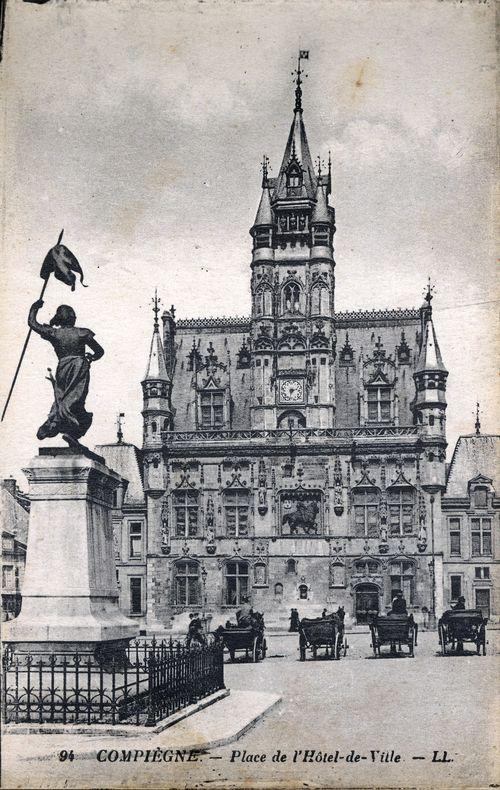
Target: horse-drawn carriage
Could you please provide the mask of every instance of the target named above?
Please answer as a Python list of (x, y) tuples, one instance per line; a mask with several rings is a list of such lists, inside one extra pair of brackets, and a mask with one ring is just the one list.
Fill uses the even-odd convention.
[(222, 642), (224, 646), (229, 652), (230, 660), (234, 661), (236, 652), (245, 651), (245, 657), (255, 663), (265, 658), (267, 650), (267, 645), (265, 637), (265, 628), (263, 615), (259, 613), (253, 613), (248, 620), (249, 624), (234, 624), (227, 622), (225, 626), (220, 626), (214, 633), (214, 637)]
[(306, 661), (306, 650), (311, 649), (314, 659), (316, 659), (318, 648), (322, 647), (326, 648), (325, 654), (329, 655), (336, 660), (340, 659), (342, 650), (346, 656), (347, 647), (347, 643), (344, 643), (344, 626), (343, 617), (336, 614), (331, 614), (326, 617), (316, 618), (304, 618), (300, 621), (299, 628), (299, 639), (300, 661)]
[(370, 624), (370, 628), (372, 639), (372, 647), (375, 656), (381, 657), (381, 647), (385, 645), (390, 645), (390, 649), (391, 655), (397, 655), (398, 650), (400, 651), (403, 644), (407, 645), (410, 657), (414, 657), (414, 648), (417, 644), (418, 625), (415, 623), (412, 615), (402, 614), (392, 614), (385, 616), (375, 616)]
[(445, 612), (438, 622), (439, 641), (443, 655), (448, 655), (452, 652), (463, 652), (463, 642), (472, 642), (476, 647), (477, 656), (481, 654), (486, 655), (486, 627), (487, 619), (485, 619), (481, 610), (450, 610)]

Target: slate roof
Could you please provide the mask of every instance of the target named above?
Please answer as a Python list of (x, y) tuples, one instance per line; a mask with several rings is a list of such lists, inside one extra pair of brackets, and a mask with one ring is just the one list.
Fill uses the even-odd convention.
[(169, 381), (170, 379), (166, 367), (163, 346), (159, 332), (156, 328), (153, 333), (150, 350), (147, 369), (144, 380), (160, 380)]
[(145, 501), (142, 476), (142, 465), (141, 452), (135, 445), (126, 443), (113, 443), (115, 444), (97, 445), (94, 451), (105, 459), (106, 465), (128, 481), (128, 485), (124, 502), (129, 505), (143, 505)]
[(478, 475), (482, 475), (492, 480), (496, 495), (500, 497), (500, 435), (470, 435), (459, 437), (449, 466), (445, 496), (456, 497), (466, 497), (468, 493), (468, 482)]
[[(234, 430), (247, 429), (250, 425), (250, 369), (237, 369), (238, 352), (242, 346), (244, 339), (248, 340), (248, 334), (239, 330), (239, 324), (234, 327), (221, 321), (218, 325), (212, 318), (204, 327), (202, 321), (196, 320), (193, 327), (180, 329), (176, 335), (176, 362), (173, 376), (172, 403), (174, 411), (174, 425), (176, 431), (185, 431), (196, 430), (195, 403), (196, 395), (195, 372), (189, 370), (188, 357), (194, 343), (203, 359), (207, 353), (207, 347), (211, 341), (219, 362), (228, 366), (231, 386), (231, 393), (234, 403), (232, 426)], [(190, 322), (184, 320), (184, 324), (189, 326)]]

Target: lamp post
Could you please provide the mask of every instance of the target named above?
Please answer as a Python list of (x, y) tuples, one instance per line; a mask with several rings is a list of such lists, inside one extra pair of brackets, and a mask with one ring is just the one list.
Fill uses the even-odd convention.
[(207, 570), (203, 564), (201, 569), (202, 585), (202, 617), (205, 626), (206, 608), (207, 599), (206, 596), (206, 586)]
[(435, 543), (434, 520), (434, 511), (435, 495), (441, 490), (441, 486), (434, 484), (425, 484), (421, 486), (426, 492), (430, 494), (430, 516), (431, 538), (431, 560), (429, 564), (431, 579), (431, 603), (429, 615), (429, 627), (434, 630), (436, 626), (436, 586), (435, 563)]

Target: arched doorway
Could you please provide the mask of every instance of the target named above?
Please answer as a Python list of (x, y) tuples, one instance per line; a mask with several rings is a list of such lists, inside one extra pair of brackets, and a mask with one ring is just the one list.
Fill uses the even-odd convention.
[(368, 583), (364, 583), (357, 586), (355, 592), (355, 611), (356, 619), (358, 624), (366, 624), (369, 620), (369, 618), (379, 612), (379, 599), (380, 591), (376, 584)]

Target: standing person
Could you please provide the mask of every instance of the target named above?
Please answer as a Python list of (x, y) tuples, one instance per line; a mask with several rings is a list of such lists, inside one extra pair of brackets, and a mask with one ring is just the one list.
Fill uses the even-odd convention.
[(195, 613), (189, 614), (190, 620), (188, 628), (188, 633), (186, 643), (188, 650), (193, 640), (204, 646), (206, 645), (206, 638), (203, 632), (203, 626), (199, 614)]
[(455, 605), (452, 607), (454, 611), (464, 611), (466, 608), (465, 602), (465, 598), (464, 596), (460, 596), (457, 601)]
[(292, 608), (291, 610), (289, 631), (292, 632), (298, 632), (299, 628), (299, 617), (297, 608)]
[[(75, 441), (84, 435), (90, 427), (93, 415), (85, 410), (85, 400), (88, 393), (90, 378), (90, 364), (104, 356), (104, 351), (94, 338), (94, 334), (90, 329), (75, 327), (76, 315), (72, 307), (60, 304), (48, 325), (39, 323), (36, 315), (44, 302), (40, 299), (30, 307), (28, 319), (29, 327), (52, 345), (58, 358), (58, 363), (55, 378), (51, 378), (54, 390), (54, 401), (47, 419), (38, 430), (37, 436), (39, 440), (65, 433)], [(94, 354), (87, 353), (87, 346)]]

